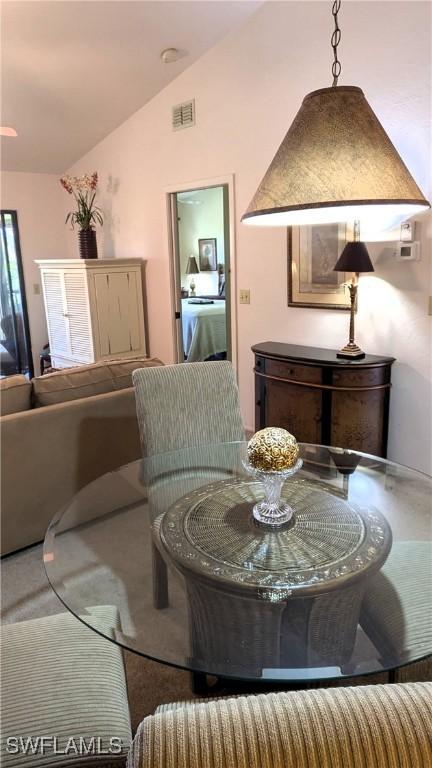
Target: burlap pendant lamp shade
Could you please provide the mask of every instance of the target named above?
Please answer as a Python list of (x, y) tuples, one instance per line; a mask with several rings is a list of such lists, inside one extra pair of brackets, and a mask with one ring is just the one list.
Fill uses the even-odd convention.
[(278, 226), (360, 220), (400, 221), (430, 206), (368, 103), (361, 89), (353, 86), (339, 86), (317, 90), (307, 95), (242, 219), (245, 223)]

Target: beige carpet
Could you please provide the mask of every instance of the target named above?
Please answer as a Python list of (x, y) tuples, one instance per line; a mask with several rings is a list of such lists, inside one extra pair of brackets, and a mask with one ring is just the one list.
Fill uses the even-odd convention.
[[(47, 580), (42, 562), (42, 545), (38, 545), (3, 559), (1, 565), (2, 587), (2, 622), (8, 623), (60, 613), (66, 610), (51, 588)], [(124, 652), (132, 726), (134, 730), (145, 715), (152, 713), (159, 704), (192, 698), (189, 673), (178, 670), (146, 659), (134, 653)], [(88, 629), (90, 644), (93, 636), (93, 631)]]

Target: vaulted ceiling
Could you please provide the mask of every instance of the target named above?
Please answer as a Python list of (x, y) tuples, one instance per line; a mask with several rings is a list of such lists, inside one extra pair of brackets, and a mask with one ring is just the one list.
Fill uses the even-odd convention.
[[(2, 169), (6, 170), (49, 173), (61, 173), (154, 96), (183, 71), (231, 31), (243, 24), (262, 4), (258, 1), (240, 0), (186, 1), (121, 0), (35, 1), (7, 0), (2, 3), (2, 108), (1, 125), (16, 128), (18, 138), (1, 138)], [(178, 48), (183, 56), (173, 64), (164, 64), (160, 57), (161, 51), (169, 47)]]

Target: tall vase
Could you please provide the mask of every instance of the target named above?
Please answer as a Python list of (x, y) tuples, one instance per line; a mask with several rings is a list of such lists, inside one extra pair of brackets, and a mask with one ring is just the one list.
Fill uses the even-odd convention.
[(91, 229), (79, 230), (79, 243), (80, 257), (83, 259), (98, 259), (97, 249), (96, 230), (89, 228)]

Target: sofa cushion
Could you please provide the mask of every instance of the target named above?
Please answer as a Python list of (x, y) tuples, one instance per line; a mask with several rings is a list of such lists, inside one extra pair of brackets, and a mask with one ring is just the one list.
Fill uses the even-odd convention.
[(34, 403), (36, 407), (45, 406), (132, 387), (132, 373), (135, 369), (149, 366), (164, 365), (158, 358), (142, 358), (126, 359), (128, 360), (107, 361), (71, 368), (37, 377), (32, 380)]
[(23, 375), (15, 375), (0, 379), (0, 415), (6, 415), (28, 410), (31, 408), (31, 384), (27, 378)]

